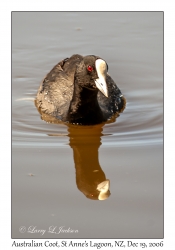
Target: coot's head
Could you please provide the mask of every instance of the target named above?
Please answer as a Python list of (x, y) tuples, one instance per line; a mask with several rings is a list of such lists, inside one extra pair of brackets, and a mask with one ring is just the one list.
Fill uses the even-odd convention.
[(82, 60), (80, 64), (77, 65), (76, 76), (78, 80), (78, 84), (85, 88), (92, 90), (100, 90), (107, 98), (108, 96), (108, 91), (106, 81), (106, 75), (108, 70), (108, 66), (106, 62), (102, 59), (99, 57), (92, 55), (88, 55), (90, 56), (85, 56)]

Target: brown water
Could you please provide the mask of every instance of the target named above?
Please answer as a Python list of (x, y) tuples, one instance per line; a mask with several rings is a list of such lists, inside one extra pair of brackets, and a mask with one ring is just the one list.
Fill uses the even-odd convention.
[[(163, 12), (157, 12), (61, 12), (34, 12), (13, 12), (12, 17), (12, 238), (163, 238), (163, 233)], [(53, 66), (61, 60), (76, 53), (84, 55), (93, 54), (98, 55), (107, 61), (109, 68), (109, 73), (116, 82), (127, 100), (126, 110), (112, 123), (87, 127), (67, 126), (61, 123), (55, 124), (45, 122), (41, 119), (33, 101), (42, 78), (50, 71)], [(94, 183), (98, 180), (110, 180), (110, 189), (107, 200), (93, 200), (86, 197), (97, 198)], [(77, 230), (70, 233), (54, 233), (48, 232), (51, 226), (56, 227), (54, 232), (59, 232), (59, 228)], [(19, 230), (22, 226), (26, 228), (25, 233)], [(38, 230), (47, 230), (43, 234)]]

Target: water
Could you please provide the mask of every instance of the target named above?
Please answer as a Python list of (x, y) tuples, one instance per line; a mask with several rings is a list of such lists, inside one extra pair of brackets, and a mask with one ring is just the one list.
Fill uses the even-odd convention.
[[(12, 17), (12, 238), (163, 238), (163, 233), (163, 12), (157, 12), (40, 12), (13, 12)], [(76, 53), (84, 55), (93, 54), (98, 55), (107, 61), (109, 68), (109, 73), (116, 82), (127, 100), (126, 110), (112, 123), (87, 127), (67, 126), (63, 124), (48, 123), (42, 120), (34, 104), (34, 100), (40, 83), (43, 78), (52, 68), (59, 61)], [(86, 197), (94, 191), (94, 183), (97, 178), (101, 180), (110, 179), (110, 192), (106, 200), (93, 200)], [(59, 227), (75, 230), (71, 233), (59, 232)], [(48, 232), (51, 226), (55, 227), (57, 234)], [(18, 228), (25, 225), (26, 231), (22, 234)], [(46, 230), (43, 236), (39, 230)]]

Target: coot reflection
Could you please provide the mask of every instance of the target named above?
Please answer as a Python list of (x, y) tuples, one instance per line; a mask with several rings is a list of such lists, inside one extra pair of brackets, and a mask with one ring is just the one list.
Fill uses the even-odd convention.
[[(76, 181), (77, 187), (87, 198), (94, 200), (106, 200), (110, 195), (110, 180), (106, 178), (106, 176), (101, 167), (99, 162), (98, 155), (98, 151), (101, 144), (101, 137), (103, 136), (102, 132), (104, 124), (95, 125), (91, 126), (82, 126), (68, 124), (68, 132), (67, 136), (69, 137), (69, 144), (73, 151), (73, 156), (75, 168)], [(47, 134), (50, 136), (55, 136), (59, 138), (60, 134)], [(47, 116), (47, 122), (51, 122), (50, 121)]]
[(69, 144), (73, 150), (74, 161), (76, 172), (76, 183), (79, 190), (88, 198), (95, 200), (103, 200), (107, 199), (110, 195), (110, 190), (109, 192), (110, 185), (110, 181), (106, 177), (99, 163), (98, 155), (98, 151), (101, 144), (101, 136), (103, 136), (102, 131), (102, 125), (98, 125), (94, 126), (82, 126), (81, 128), (78, 126), (69, 126), (68, 132), (69, 132), (70, 143)]

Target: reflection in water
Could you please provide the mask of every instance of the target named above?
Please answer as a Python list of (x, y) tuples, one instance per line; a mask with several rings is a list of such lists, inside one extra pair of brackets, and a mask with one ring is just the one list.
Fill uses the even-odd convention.
[[(76, 181), (78, 189), (88, 198), (95, 200), (103, 200), (107, 199), (110, 195), (109, 187), (110, 181), (106, 178), (105, 174), (101, 168), (99, 163), (98, 156), (98, 150), (101, 144), (101, 136), (103, 136), (102, 132), (104, 124), (105, 123), (92, 126), (84, 126), (67, 124), (68, 128), (68, 135), (70, 139), (69, 145), (73, 150), (74, 160), (76, 172)], [(63, 123), (52, 116), (41, 112), (42, 111), (38, 109), (41, 115), (41, 119), (47, 122), (56, 124)], [(49, 134), (49, 136), (59, 136), (61, 135), (55, 134)], [(116, 116), (112, 118), (116, 119)], [(112, 122), (112, 119), (108, 122)]]
[[(72, 125), (68, 125), (68, 135), (70, 139), (70, 143), (69, 144), (73, 151), (74, 160), (76, 172), (76, 181), (78, 189), (88, 198), (95, 200), (103, 200), (107, 199), (110, 195), (109, 187), (111, 182), (106, 178), (105, 174), (101, 168), (99, 163), (98, 156), (98, 150), (101, 144), (101, 136), (103, 136), (102, 131), (104, 124), (97, 125), (93, 126), (86, 126)], [(50, 136), (60, 136), (60, 134), (47, 134)]]
[(75, 166), (76, 170), (76, 180), (77, 186), (82, 193), (87, 197), (91, 199), (100, 200), (104, 200), (109, 197), (110, 193), (109, 188), (109, 180), (107, 180), (105, 175), (103, 171), (100, 166), (98, 158), (98, 149), (101, 144), (102, 129), (103, 125), (89, 126), (75, 126), (71, 125), (68, 130), (69, 131), (70, 143), (69, 145), (71, 146), (73, 150)]

